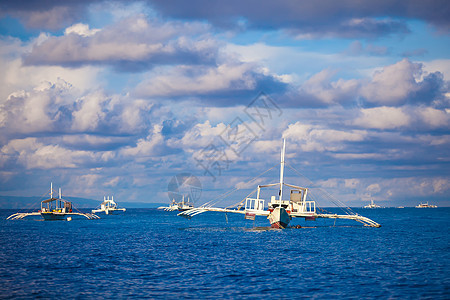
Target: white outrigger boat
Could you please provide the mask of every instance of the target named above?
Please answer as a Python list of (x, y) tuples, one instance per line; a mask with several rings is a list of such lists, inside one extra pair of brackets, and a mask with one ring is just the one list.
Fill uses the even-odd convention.
[[(284, 178), (285, 154), (285, 141), (284, 139), (281, 153), (280, 174), (280, 182), (264, 185), (258, 185), (256, 198), (251, 198), (247, 197), (242, 201), (236, 205), (236, 208), (222, 208), (214, 207), (208, 203), (196, 208), (181, 212), (177, 215), (189, 218), (208, 211), (228, 213), (236, 213), (245, 215), (246, 219), (254, 220), (256, 216), (264, 216), (268, 218), (272, 228), (287, 228), (292, 218), (303, 218), (306, 220), (314, 220), (318, 218), (343, 219), (354, 220), (361, 223), (365, 226), (374, 227), (382, 227), (378, 223), (368, 218), (355, 213), (347, 208), (345, 215), (329, 213), (318, 213), (316, 209), (316, 202), (311, 200), (307, 200), (308, 188), (285, 183)], [(265, 209), (265, 200), (260, 198), (261, 188), (274, 187), (279, 185), (279, 191), (278, 196), (272, 196), (267, 209)], [(289, 195), (289, 200), (283, 200), (283, 186), (291, 188)], [(245, 206), (242, 204), (245, 200)]]
[(174, 211), (176, 210), (181, 211), (185, 211), (190, 210), (194, 208), (194, 203), (190, 202), (189, 198), (189, 196), (187, 201), (185, 201), (185, 198), (183, 194), (182, 201), (178, 203), (177, 203), (174, 198), (169, 206), (166, 207), (164, 206), (156, 208), (160, 210), (170, 211)]
[(73, 206), (71, 202), (66, 200), (62, 199), (61, 193), (61, 189), (59, 189), (59, 197), (54, 199), (53, 194), (53, 190), (51, 182), (50, 193), (50, 198), (42, 201), (40, 210), (36, 212), (26, 213), (16, 213), (11, 215), (6, 219), (13, 220), (22, 219), (29, 216), (36, 216), (40, 215), (46, 220), (71, 220), (71, 216), (77, 215), (86, 217), (88, 219), (98, 219), (99, 217), (94, 214), (78, 212), (73, 212)]
[(175, 199), (173, 199), (171, 204), (168, 206), (162, 206), (157, 208), (158, 210), (173, 211), (178, 210), (178, 203), (176, 203)]
[(101, 208), (92, 210), (92, 213), (98, 213), (103, 212), (108, 215), (108, 214), (112, 214), (118, 212), (124, 212), (127, 210), (124, 208), (118, 208), (116, 202), (114, 202), (113, 195), (110, 200), (108, 195), (107, 199), (104, 195), (104, 199), (100, 206), (100, 207)]
[(414, 207), (418, 208), (437, 208), (437, 206), (436, 205), (428, 204), (428, 202), (424, 203), (420, 203), (420, 204)]
[(371, 199), (371, 203), (367, 205), (364, 206), (364, 208), (371, 209), (380, 208), (382, 207), (378, 205), (373, 202), (373, 199)]

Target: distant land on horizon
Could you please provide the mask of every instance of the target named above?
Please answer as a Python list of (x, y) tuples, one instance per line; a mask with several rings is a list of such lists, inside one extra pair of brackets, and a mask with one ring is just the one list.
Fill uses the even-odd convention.
[[(30, 196), (32, 197), (10, 196), (0, 196), (0, 209), (22, 209), (35, 210), (40, 209), (40, 203), (46, 197)], [(90, 208), (95, 208), (100, 206), (101, 201), (86, 198), (76, 197), (65, 197), (63, 198), (72, 202), (75, 208), (79, 208), (83, 209)], [(119, 207), (130, 208), (156, 208), (162, 206), (168, 206), (168, 203), (160, 203), (138, 202), (132, 202), (120, 201), (118, 204)], [(408, 205), (402, 205), (406, 208), (415, 207), (419, 202), (416, 204), (411, 203)], [(395, 205), (385, 206), (381, 205), (385, 208), (395, 208), (401, 205)], [(350, 208), (364, 208), (361, 206), (350, 206)], [(450, 207), (450, 206), (443, 204), (437, 206), (440, 207)], [(325, 209), (328, 208), (338, 208), (336, 207), (321, 207)], [(430, 201), (430, 204), (435, 204), (435, 202)]]
[[(39, 209), (41, 201), (45, 198), (36, 196), (37, 197), (4, 196), (0, 196), (0, 209)], [(75, 208), (94, 208), (100, 205), (101, 201), (86, 198), (74, 197), (65, 197), (63, 198), (72, 202)], [(136, 202), (132, 202), (120, 201), (118, 204), (119, 207), (130, 208), (156, 208), (160, 206), (167, 206), (167, 203), (156, 203)]]

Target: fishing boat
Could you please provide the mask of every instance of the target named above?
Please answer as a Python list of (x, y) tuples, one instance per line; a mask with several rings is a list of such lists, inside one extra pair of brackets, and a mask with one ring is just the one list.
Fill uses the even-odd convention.
[(420, 204), (414, 207), (418, 208), (437, 208), (437, 206), (436, 205), (428, 204), (428, 202), (424, 203), (420, 203)]
[(117, 204), (114, 200), (113, 195), (110, 200), (109, 196), (107, 197), (104, 196), (104, 199), (100, 206), (100, 207), (101, 208), (92, 210), (92, 213), (103, 213), (103, 212), (108, 215), (109, 214), (113, 214), (119, 212), (124, 212), (127, 210), (124, 208), (118, 208)]
[(61, 189), (59, 189), (59, 194), (58, 198), (53, 197), (53, 188), (51, 182), (50, 189), (50, 198), (45, 200), (41, 201), (41, 206), (40, 210), (36, 212), (24, 213), (16, 213), (11, 215), (6, 219), (13, 220), (22, 219), (29, 216), (36, 216), (40, 215), (46, 220), (71, 220), (73, 215), (77, 215), (85, 217), (88, 219), (98, 219), (99, 217), (94, 214), (78, 212), (74, 212), (72, 202), (62, 199)]
[(178, 203), (176, 203), (175, 199), (172, 199), (172, 203), (168, 206), (162, 206), (157, 208), (158, 210), (173, 211), (178, 210)]
[(185, 197), (183, 194), (182, 199), (182, 201), (178, 203), (174, 200), (176, 199), (172, 199), (172, 203), (168, 206), (163, 206), (156, 208), (160, 210), (171, 211), (176, 211), (174, 210), (181, 211), (186, 211), (194, 208), (194, 203), (190, 202), (189, 196), (185, 202)]
[(191, 202), (190, 201), (188, 196), (187, 201), (185, 201), (185, 198), (183, 194), (182, 200), (179, 204), (178, 202), (178, 210), (181, 211), (186, 211), (194, 208), (194, 204)]
[[(375, 227), (380, 227), (381, 225), (370, 219), (353, 212), (349, 207), (342, 206), (346, 214), (321, 213), (314, 200), (308, 200), (308, 196), (309, 188), (289, 184), (284, 182), (285, 155), (286, 143), (283, 139), (280, 166), (280, 182), (263, 185), (258, 185), (256, 191), (256, 198), (249, 198), (251, 194), (243, 200), (234, 206), (225, 208), (215, 207), (212, 201), (205, 204), (199, 207), (184, 211), (177, 215), (189, 218), (205, 212), (218, 212), (243, 214), (246, 219), (254, 220), (256, 216), (262, 216), (267, 217), (272, 227), (282, 229), (288, 227), (292, 218), (303, 218), (306, 220), (315, 220), (318, 218), (343, 219), (354, 220), (361, 223), (366, 226)], [(278, 186), (278, 195), (272, 195), (266, 210), (265, 206), (265, 200), (261, 198), (261, 190), (265, 188), (273, 188)], [(284, 187), (290, 188), (289, 194), (289, 199), (283, 199), (284, 193)]]
[(371, 203), (367, 205), (364, 206), (364, 208), (369, 209), (381, 208), (382, 207), (378, 205), (373, 202), (373, 199), (371, 199)]

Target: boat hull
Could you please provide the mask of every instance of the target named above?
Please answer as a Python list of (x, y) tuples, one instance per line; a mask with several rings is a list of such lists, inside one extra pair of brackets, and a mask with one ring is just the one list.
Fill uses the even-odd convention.
[(41, 216), (47, 221), (64, 220), (66, 219), (66, 214), (62, 213), (59, 213), (47, 212), (45, 213), (41, 213)]
[(285, 208), (276, 207), (269, 215), (269, 219), (272, 228), (276, 228), (283, 229), (287, 227), (289, 225), (290, 221), (290, 217)]

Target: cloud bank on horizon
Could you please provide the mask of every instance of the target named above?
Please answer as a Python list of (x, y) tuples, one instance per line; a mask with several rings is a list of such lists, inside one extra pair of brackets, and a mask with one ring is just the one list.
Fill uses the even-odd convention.
[[(103, 1), (0, 1), (0, 64), (3, 74), (0, 78), (0, 191), (2, 195), (41, 195), (51, 180), (69, 195), (102, 200), (103, 195), (112, 194), (123, 201), (168, 202), (167, 186), (172, 177), (181, 173), (191, 173), (200, 179), (204, 189), (200, 202), (205, 202), (230, 189), (245, 186), (245, 182), (278, 162), (282, 136), (287, 139), (287, 162), (313, 181), (315, 186), (325, 188), (337, 198), (351, 206), (360, 206), (372, 198), (383, 206), (414, 205), (421, 201), (450, 206), (450, 85), (450, 3), (446, 1), (311, 1)], [(288, 180), (300, 184), (298, 174), (287, 172)], [(261, 178), (261, 182), (276, 181), (276, 172)], [(247, 194), (247, 190), (230, 201), (237, 202)]]

